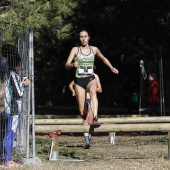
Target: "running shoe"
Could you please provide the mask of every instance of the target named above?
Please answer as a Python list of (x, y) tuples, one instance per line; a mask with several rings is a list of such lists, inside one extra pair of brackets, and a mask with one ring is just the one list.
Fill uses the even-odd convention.
[(93, 126), (96, 128), (101, 126), (102, 125), (98, 122), (98, 118), (96, 117), (94, 117), (93, 120)]
[(92, 146), (88, 143), (86, 143), (84, 147), (84, 149), (90, 149), (91, 147)]

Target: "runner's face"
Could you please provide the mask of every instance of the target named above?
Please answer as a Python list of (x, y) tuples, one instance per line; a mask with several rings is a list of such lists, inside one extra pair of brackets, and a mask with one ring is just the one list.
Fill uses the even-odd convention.
[(80, 32), (79, 36), (82, 47), (83, 46), (89, 45), (88, 44), (90, 38), (87, 32), (86, 31), (82, 31), (83, 32)]

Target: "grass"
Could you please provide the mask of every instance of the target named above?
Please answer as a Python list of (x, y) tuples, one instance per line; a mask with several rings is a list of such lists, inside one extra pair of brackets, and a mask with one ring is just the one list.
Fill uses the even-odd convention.
[(81, 162), (65, 161), (61, 160), (57, 161), (48, 161), (49, 157), (50, 149), (50, 143), (49, 139), (44, 139), (36, 138), (36, 155), (40, 158), (42, 162), (42, 166), (24, 166), (16, 169), (35, 170), (89, 170), (95, 170), (93, 169), (102, 170), (156, 170), (170, 170), (170, 160), (167, 159), (168, 149), (167, 138), (167, 134), (155, 135), (142, 135), (138, 134), (134, 135), (128, 134), (118, 134), (116, 137), (116, 144), (112, 145), (108, 143), (108, 135), (98, 136), (93, 136), (91, 146), (92, 144), (92, 148), (88, 150), (83, 149), (84, 140), (82, 135), (80, 136), (75, 136), (61, 135), (59, 138), (59, 147), (60, 159), (85, 160)]

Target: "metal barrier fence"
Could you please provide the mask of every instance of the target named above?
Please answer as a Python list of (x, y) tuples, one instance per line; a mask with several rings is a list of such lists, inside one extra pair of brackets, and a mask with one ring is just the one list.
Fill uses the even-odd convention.
[(148, 87), (148, 77), (150, 73), (155, 73), (157, 77), (157, 79), (159, 86), (159, 104), (158, 108), (159, 116), (165, 116), (169, 115), (170, 94), (170, 73), (169, 68), (170, 60), (166, 58), (167, 59), (163, 58), (165, 59), (159, 58), (161, 59), (149, 62), (145, 61), (145, 67), (142, 59), (140, 62), (141, 73), (140, 82), (140, 89), (139, 108), (139, 113), (144, 111), (148, 109), (147, 106)]
[[(35, 142), (34, 119), (34, 107), (34, 63), (33, 30), (29, 28), (22, 27), (20, 26), (7, 23), (0, 23), (0, 50), (1, 48), (0, 57), (0, 120), (0, 139), (1, 163), (7, 162), (13, 158), (16, 162), (17, 160), (25, 164), (32, 164), (36, 163), (41, 162), (36, 156), (35, 149)], [(29, 86), (25, 88), (24, 94), (23, 92), (24, 87), (20, 85), (22, 84), (23, 77), (27, 77), (30, 81)], [(13, 151), (11, 156), (10, 146)], [(21, 62), (17, 59), (20, 58)]]

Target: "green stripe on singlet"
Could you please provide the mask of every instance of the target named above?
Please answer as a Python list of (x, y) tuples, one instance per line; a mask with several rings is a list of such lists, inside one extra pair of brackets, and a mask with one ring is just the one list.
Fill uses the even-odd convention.
[(79, 66), (93, 66), (94, 62), (95, 61), (79, 61)]

